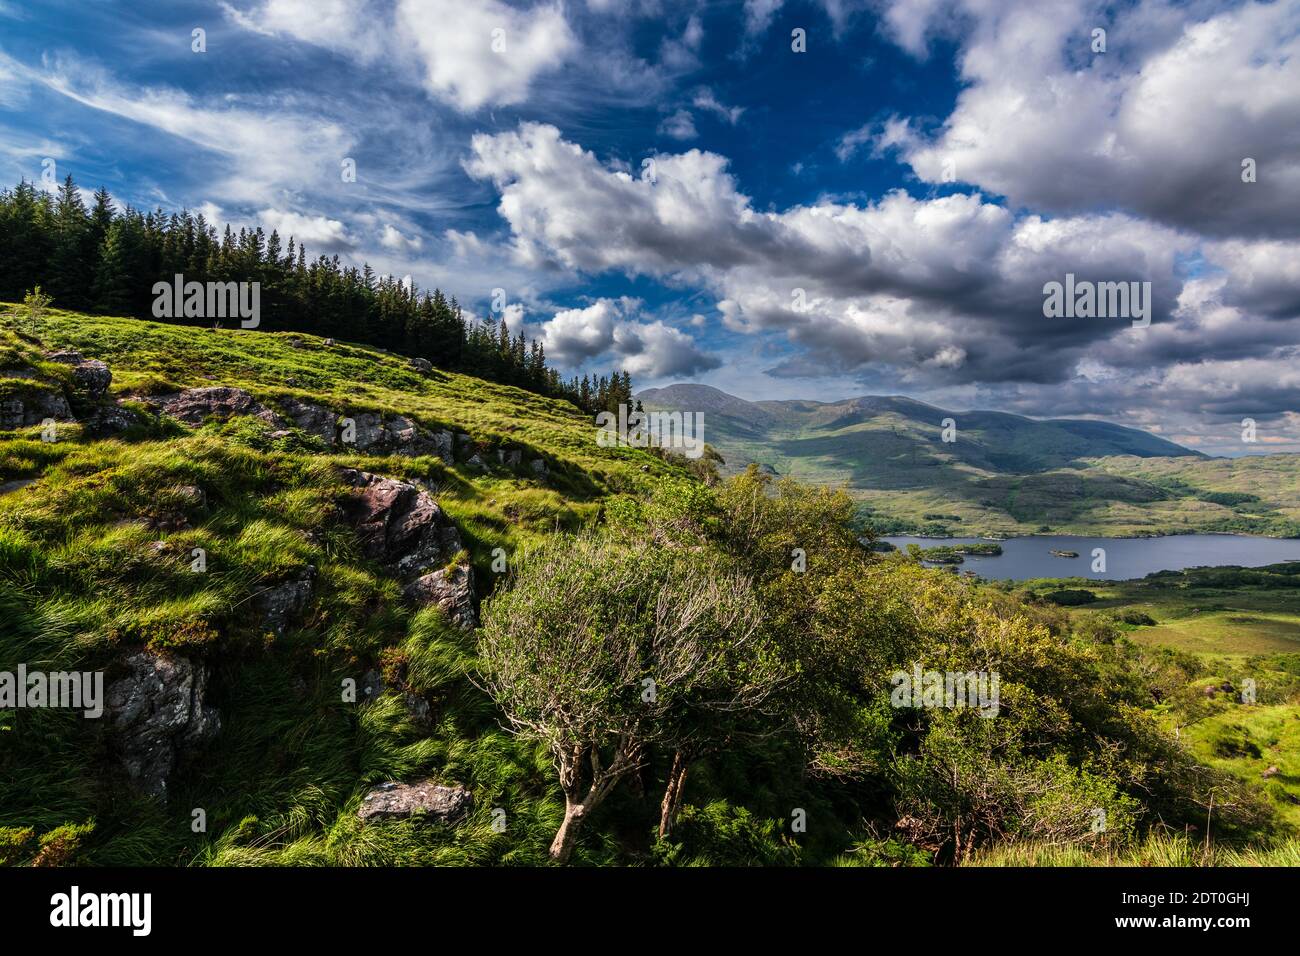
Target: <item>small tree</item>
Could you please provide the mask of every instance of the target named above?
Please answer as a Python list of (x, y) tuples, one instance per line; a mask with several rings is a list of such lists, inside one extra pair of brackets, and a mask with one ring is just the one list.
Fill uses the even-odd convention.
[(26, 314), (26, 318), (23, 328), (28, 334), (35, 335), (46, 310), (53, 300), (51, 296), (44, 294), (40, 285), (37, 285), (34, 290), (26, 293), (23, 303)]
[(554, 759), (566, 801), (565, 816), (550, 848), (550, 858), (562, 863), (570, 857), (581, 823), (623, 779), (644, 765), (653, 746), (679, 747), (692, 733), (696, 723), (710, 713), (755, 706), (775, 687), (775, 668), (763, 647), (758, 606), (749, 581), (706, 552), (636, 549), (606, 537), (580, 537), (554, 541), (522, 561), (507, 589), (487, 604), (479, 647), (484, 688), (499, 702), (515, 732), (546, 743)]

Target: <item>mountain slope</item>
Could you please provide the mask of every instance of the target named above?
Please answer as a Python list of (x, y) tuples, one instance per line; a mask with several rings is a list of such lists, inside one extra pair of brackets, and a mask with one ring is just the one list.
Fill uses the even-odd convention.
[[(869, 396), (828, 403), (802, 400), (748, 402), (707, 386), (676, 385), (639, 394), (646, 409), (704, 411), (704, 436), (727, 460), (726, 471), (739, 471), (750, 463), (805, 481), (845, 486), (862, 504), (880, 530), (940, 533), (1027, 533), (1046, 528), (1073, 533), (1130, 534), (1239, 530), (1270, 534), (1300, 534), (1300, 471), (1295, 456), (1278, 456), (1278, 469), (1287, 476), (1262, 492), (1263, 502), (1215, 498), (1213, 493), (1239, 490), (1229, 473), (1246, 465), (1219, 465), (1201, 453), (1147, 433), (1106, 422), (1078, 420), (1040, 420), (994, 411), (952, 411), (900, 396)], [(1150, 472), (1128, 462), (1178, 462), (1179, 481), (1152, 479)], [(944, 441), (944, 422), (954, 423), (953, 441)]]
[[(577, 529), (595, 520), (607, 497), (677, 470), (644, 450), (599, 448), (590, 417), (564, 402), (465, 376), (421, 369), (401, 357), (311, 336), (193, 328), (53, 311), (20, 333), (0, 305), (0, 673), (22, 666), (103, 674), (100, 719), (67, 710), (0, 707), (0, 861), (83, 862), (94, 865), (215, 863), (368, 864), (542, 863), (562, 800), (533, 747), (511, 736), (467, 680), (475, 645), (466, 627), (507, 564), (558, 529)], [(456, 798), (457, 826), (424, 828), (405, 821), (366, 830), (363, 800), (378, 784), (434, 778)], [(510, 807), (510, 840), (492, 828), (493, 807)], [(194, 808), (203, 809), (204, 830), (192, 828)]]

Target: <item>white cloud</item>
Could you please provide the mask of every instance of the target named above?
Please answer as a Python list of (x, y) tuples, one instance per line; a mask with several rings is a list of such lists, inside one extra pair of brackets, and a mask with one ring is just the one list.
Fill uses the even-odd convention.
[(732, 125), (736, 124), (745, 110), (743, 107), (728, 107), (719, 102), (711, 89), (704, 87), (696, 92), (693, 99), (693, 106), (713, 113)]
[(680, 109), (663, 120), (659, 126), (659, 132), (676, 140), (688, 140), (696, 138), (698, 134), (694, 124), (693, 116), (690, 112)]
[[(1177, 10), (1157, 0), (1112, 9), (1096, 0), (1061, 0), (1025, 7), (962, 0), (951, 3), (912, 2), (892, 5), (886, 17), (901, 45), (922, 50), (928, 32), (948, 30), (961, 40), (960, 68), (966, 87), (938, 134), (895, 139), (904, 158), (925, 181), (942, 182), (945, 163), (952, 163), (958, 179), (1007, 197), (1014, 205), (1070, 214), (1105, 205), (1210, 235), (1300, 236), (1300, 73), (1300, 4), (1247, 2), (1211, 16)], [(1108, 29), (1108, 52), (1091, 53), (1091, 30)], [(1247, 157), (1257, 161), (1257, 183), (1243, 183), (1241, 164)]]
[(140, 88), (121, 85), (106, 74), (74, 59), (58, 58), (46, 72), (26, 70), (26, 76), (84, 106), (130, 120), (188, 142), (231, 160), (229, 177), (213, 187), (219, 195), (236, 201), (263, 202), (273, 199), (281, 188), (303, 188), (312, 180), (338, 177), (338, 160), (349, 153), (353, 140), (343, 127), (322, 118), (292, 113), (260, 103), (243, 103), (233, 98), (219, 106), (200, 102), (185, 93), (167, 88)]
[(257, 212), (258, 221), (269, 231), (276, 230), (285, 241), (291, 236), (315, 251), (330, 252), (351, 249), (354, 245), (342, 222), (322, 216), (308, 216), (289, 211), (267, 208)]
[(547, 3), (521, 10), (495, 0), (478, 0), (470, 5), (458, 0), (400, 0), (397, 10), (397, 29), (412, 38), (424, 65), (425, 81), (430, 91), (466, 113), (487, 105), (505, 105), (523, 102), (536, 78), (557, 68), (578, 50), (578, 41), (569, 28), (560, 5)]
[(719, 360), (700, 349), (689, 335), (658, 320), (643, 322), (636, 319), (640, 304), (637, 300), (601, 298), (586, 307), (561, 310), (541, 326), (539, 336), (549, 360), (571, 367), (602, 361), (627, 370), (635, 376), (653, 379), (694, 374), (719, 366)]
[(424, 241), (418, 236), (408, 237), (391, 224), (385, 224), (380, 237), (380, 244), (385, 248), (395, 252), (408, 252), (421, 250)]

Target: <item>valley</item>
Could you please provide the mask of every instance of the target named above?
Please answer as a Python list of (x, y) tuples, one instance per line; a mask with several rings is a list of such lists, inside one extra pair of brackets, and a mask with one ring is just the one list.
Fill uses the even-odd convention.
[[(677, 385), (638, 394), (645, 408), (703, 412), (706, 439), (726, 460), (724, 471), (736, 473), (752, 462), (770, 473), (844, 488), (859, 504), (865, 521), (881, 534), (919, 534), (933, 537), (1044, 534), (1131, 536), (1232, 532), (1283, 537), (1300, 536), (1300, 455), (1266, 455), (1232, 459), (1212, 458), (1147, 433), (1099, 421), (1034, 419), (998, 412), (953, 412), (901, 397), (867, 397), (832, 403), (804, 401), (745, 401), (707, 386)], [(944, 442), (942, 422), (949, 417), (956, 422), (955, 441)]]

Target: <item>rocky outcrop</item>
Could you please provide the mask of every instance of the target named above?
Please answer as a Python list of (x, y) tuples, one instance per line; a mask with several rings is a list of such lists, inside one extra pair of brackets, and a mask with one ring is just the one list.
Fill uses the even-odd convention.
[(298, 428), (321, 439), (326, 445), (351, 447), (368, 454), (435, 455), (449, 463), (454, 460), (454, 438), (450, 431), (432, 431), (422, 427), (410, 418), (400, 415), (385, 416), (377, 412), (365, 412), (342, 416), (327, 408), (289, 397), (279, 401), (281, 412)]
[(66, 398), (61, 393), (32, 389), (22, 394), (0, 402), (0, 430), (9, 430), (41, 424), (47, 419), (59, 421), (73, 421), (72, 413)]
[(422, 358), (415, 357), (408, 360), (411, 368), (423, 375), (430, 375), (433, 371), (433, 366), (431, 362)]
[(280, 400), (280, 407), (293, 424), (302, 431), (318, 438), (327, 445), (334, 445), (337, 436), (336, 427), (337, 416), (329, 409), (289, 397)]
[(411, 784), (388, 782), (379, 785), (364, 796), (356, 815), (363, 821), (392, 819), (425, 818), (444, 823), (454, 823), (464, 818), (472, 810), (473, 796), (467, 789), (457, 784), (449, 786), (426, 780)]
[(471, 629), (478, 626), (478, 619), (475, 611), (471, 569), (467, 566), (460, 565), (450, 571), (443, 569), (423, 575), (410, 583), (404, 588), (404, 597), (421, 606), (437, 605), (448, 619), (463, 629)]
[(78, 352), (71, 349), (49, 353), (45, 356), (49, 361), (72, 366), (74, 388), (92, 398), (102, 397), (107, 391), (112, 381), (112, 375), (108, 366), (100, 360), (85, 358)]
[(404, 579), (409, 580), (446, 565), (463, 547), (456, 527), (428, 493), (412, 483), (386, 478), (356, 469), (343, 469), (342, 477), (356, 491), (343, 502), (344, 514), (356, 530), (366, 557), (379, 562)]
[(262, 631), (271, 633), (278, 637), (283, 635), (291, 623), (301, 616), (312, 596), (316, 569), (308, 566), (297, 578), (264, 588), (255, 594), (252, 604), (259, 617), (259, 624)]
[(187, 389), (178, 393), (145, 399), (148, 404), (165, 414), (189, 425), (198, 426), (210, 418), (223, 419), (238, 415), (253, 415), (275, 425), (283, 425), (282, 420), (242, 389), (228, 386), (213, 386)]
[(355, 469), (344, 469), (343, 480), (355, 490), (341, 503), (345, 518), (355, 528), (365, 556), (380, 563), (407, 583), (404, 593), (408, 600), (422, 606), (437, 604), (457, 626), (468, 628), (477, 626), (471, 568), (461, 564), (448, 573), (447, 567), (463, 548), (462, 540), (453, 522), (426, 491), (411, 483), (383, 477)]
[(104, 402), (93, 409), (85, 416), (84, 423), (93, 435), (102, 436), (117, 434), (144, 421), (143, 417), (135, 411), (116, 402)]
[(109, 685), (106, 695), (106, 710), (115, 748), (132, 784), (146, 794), (166, 800), (169, 779), (182, 753), (215, 737), (221, 726), (217, 710), (206, 703), (207, 675), (204, 667), (181, 657), (172, 657), (141, 650), (128, 655), (121, 661), (127, 670), (126, 675)]

